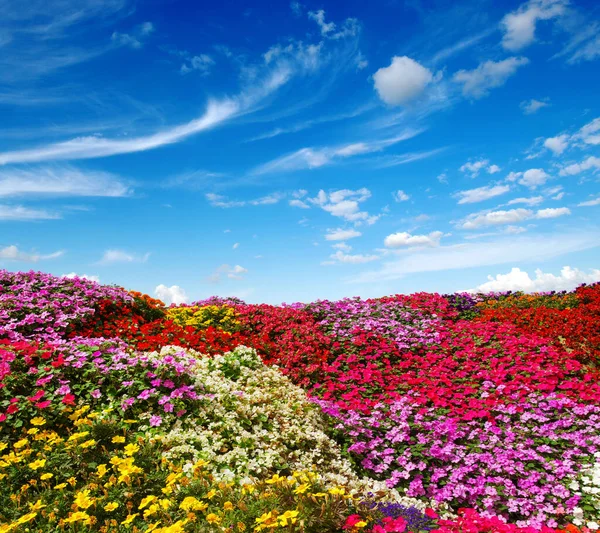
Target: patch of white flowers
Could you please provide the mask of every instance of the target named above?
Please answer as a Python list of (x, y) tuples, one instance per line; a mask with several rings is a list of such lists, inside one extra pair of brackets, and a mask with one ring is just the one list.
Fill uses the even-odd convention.
[(231, 352), (210, 357), (174, 346), (167, 346), (160, 351), (147, 354), (150, 359), (173, 357), (183, 362), (201, 399), (195, 411), (187, 414), (167, 433), (161, 436), (152, 433), (148, 438), (159, 439), (165, 447), (165, 458), (186, 459), (185, 471), (190, 471), (197, 460), (205, 460), (217, 480), (227, 481), (269, 476), (277, 472), (310, 471), (318, 473), (326, 486), (345, 486), (361, 494), (385, 491), (387, 499), (423, 509), (429, 506), (426, 502), (402, 496), (396, 491), (388, 489), (384, 483), (358, 477), (353, 471), (350, 462), (343, 456), (340, 446), (325, 433), (326, 422), (318, 406), (309, 401), (304, 390), (296, 386), (274, 366), (265, 366), (254, 349), (239, 346)]
[[(569, 488), (581, 496), (580, 507), (576, 507), (573, 511), (573, 524), (577, 526), (585, 526), (591, 530), (598, 530), (600, 526), (600, 452), (594, 453), (595, 459), (594, 464), (590, 467), (583, 470), (580, 474), (578, 481), (571, 484)], [(588, 520), (588, 518), (594, 518), (594, 520)]]

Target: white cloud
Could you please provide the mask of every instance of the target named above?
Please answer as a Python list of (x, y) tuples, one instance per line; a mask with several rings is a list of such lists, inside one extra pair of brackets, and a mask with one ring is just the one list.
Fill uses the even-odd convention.
[(288, 81), (292, 72), (290, 67), (277, 67), (263, 83), (253, 87), (233, 98), (219, 101), (209, 100), (205, 113), (187, 123), (170, 127), (150, 135), (127, 138), (107, 138), (99, 136), (80, 137), (67, 141), (41, 146), (31, 149), (12, 151), (0, 153), (0, 164), (36, 162), (54, 160), (70, 160), (94, 158), (151, 150), (162, 146), (176, 143), (198, 133), (212, 128), (232, 118), (240, 113), (251, 111), (258, 102), (276, 90)]
[(240, 244), (241, 243), (237, 242), (233, 244), (232, 249), (234, 249), (234, 250), (238, 248)]
[[(347, 254), (342, 251), (343, 250), (339, 250), (330, 256), (332, 262), (336, 262), (350, 264), (362, 264), (374, 261), (380, 258), (376, 255), (351, 254)], [(330, 262), (327, 263), (330, 264)]]
[(381, 151), (390, 146), (416, 136), (425, 130), (408, 129), (395, 137), (379, 140), (357, 142), (339, 146), (330, 146), (319, 148), (306, 147), (289, 154), (276, 158), (255, 168), (252, 172), (253, 175), (260, 175), (277, 172), (288, 172), (306, 169), (313, 169), (332, 164), (339, 160), (359, 155)]
[(59, 214), (47, 211), (48, 210), (29, 208), (18, 205), (12, 205), (0, 204), (0, 220), (19, 220), (23, 221), (28, 220), (37, 220), (58, 219), (62, 217)]
[(402, 202), (406, 201), (410, 199), (410, 195), (409, 195), (402, 190), (398, 190), (392, 194), (395, 201), (398, 202)]
[(64, 275), (61, 277), (70, 279), (77, 278), (85, 279), (96, 282), (96, 283), (100, 283), (100, 279), (99, 276), (95, 275), (81, 274), (81, 275), (74, 272), (72, 272)]
[(499, 166), (494, 164), (489, 165), (489, 160), (485, 159), (482, 159), (474, 161), (469, 161), (463, 164), (459, 169), (462, 173), (469, 173), (471, 178), (475, 178), (479, 175), (480, 171), (485, 169), (489, 174), (493, 174), (498, 172), (501, 170)]
[(211, 276), (209, 276), (209, 281), (216, 282), (220, 282), (223, 276), (227, 277), (229, 279), (239, 280), (243, 279), (243, 275), (249, 271), (247, 269), (239, 265), (231, 266), (227, 264), (222, 264), (224, 265), (219, 266)]
[(344, 241), (348, 239), (359, 237), (363, 234), (357, 230), (351, 229), (345, 229), (337, 228), (339, 229), (329, 230), (325, 236), (325, 239), (329, 241)]
[(379, 269), (362, 273), (347, 280), (352, 283), (372, 283), (399, 279), (409, 274), (427, 272), (436, 272), (450, 270), (464, 270), (468, 268), (533, 261), (542, 262), (566, 254), (600, 247), (600, 236), (599, 232), (579, 231), (574, 233), (530, 234), (504, 236), (493, 240), (470, 242), (424, 249), (420, 251), (402, 255), (384, 263)]
[(536, 214), (536, 218), (541, 219), (556, 218), (561, 216), (570, 215), (571, 213), (570, 209), (564, 207), (561, 208), (549, 208), (538, 210)]
[(578, 206), (588, 207), (600, 205), (600, 197), (597, 198), (579, 203)]
[(507, 205), (523, 204), (531, 206), (537, 205), (543, 202), (544, 198), (543, 196), (537, 196), (533, 197), (520, 197), (509, 201)]
[(289, 201), (289, 205), (293, 207), (296, 207), (306, 209), (310, 209), (310, 206), (303, 201), (299, 199), (293, 199)]
[(475, 70), (460, 70), (454, 74), (453, 79), (454, 81), (463, 85), (462, 90), (464, 96), (474, 98), (481, 98), (489, 94), (490, 89), (499, 87), (505, 84), (509, 77), (515, 74), (518, 68), (529, 63), (528, 59), (524, 57), (513, 57), (497, 62), (489, 60), (480, 64)]
[(588, 170), (593, 169), (600, 169), (600, 158), (598, 157), (590, 156), (580, 163), (576, 163), (566, 166), (558, 173), (562, 176), (573, 175), (579, 174)]
[(62, 256), (65, 252), (59, 251), (49, 254), (44, 255), (35, 253), (29, 253), (19, 250), (17, 246), (11, 245), (4, 248), (0, 249), (0, 260), (6, 260), (26, 262), (31, 262), (35, 263), (41, 260), (54, 259)]
[(435, 247), (439, 246), (441, 237), (443, 236), (443, 233), (439, 231), (435, 231), (425, 235), (412, 235), (406, 232), (400, 232), (389, 235), (384, 239), (384, 245), (389, 248), (414, 247)]
[(332, 23), (325, 23), (325, 11), (321, 9), (315, 12), (311, 11), (308, 13), (308, 17), (316, 22), (319, 27), (322, 36), (326, 36), (335, 30), (335, 23), (331, 22)]
[(111, 35), (111, 41), (118, 46), (128, 46), (135, 49), (138, 49), (142, 47), (144, 38), (154, 32), (154, 25), (150, 22), (144, 22), (134, 28), (131, 34), (115, 32)]
[(565, 134), (554, 137), (548, 138), (544, 141), (544, 147), (552, 151), (556, 155), (561, 155), (568, 146), (569, 142), (569, 136)]
[(568, 0), (531, 0), (523, 4), (516, 10), (506, 15), (501, 22), (501, 28), (504, 33), (502, 41), (502, 46), (506, 49), (512, 51), (519, 50), (531, 44), (535, 39), (535, 35), (536, 25), (539, 20), (548, 20), (562, 15), (565, 11), (568, 4)]
[(325, 20), (325, 11), (321, 9), (317, 11), (311, 11), (308, 13), (308, 17), (316, 22), (319, 27), (322, 37), (329, 39), (336, 40), (349, 37), (353, 37), (357, 35), (359, 31), (359, 24), (357, 19), (349, 18), (345, 20), (339, 30), (336, 31), (337, 26), (334, 22), (327, 23)]
[(69, 166), (55, 166), (51, 167), (16, 168), (0, 169), (0, 197), (5, 197), (33, 195), (70, 196), (99, 197), (97, 196), (116, 197), (126, 196), (131, 193), (130, 187), (121, 182), (118, 177), (107, 172), (97, 171), (85, 171)]
[(390, 105), (403, 105), (419, 96), (433, 79), (433, 75), (430, 70), (420, 64), (407, 56), (394, 56), (389, 67), (380, 68), (373, 76), (375, 88), (381, 100)]
[(550, 176), (542, 169), (529, 169), (523, 173), (521, 179), (518, 180), (519, 184), (523, 185), (532, 189), (544, 184)]
[(274, 193), (254, 199), (248, 200), (231, 200), (226, 197), (225, 196), (213, 193), (206, 193), (205, 197), (213, 207), (227, 208), (242, 207), (248, 205), (256, 206), (267, 205), (272, 205), (277, 203), (283, 199), (284, 195), (280, 193)]
[(169, 287), (163, 284), (159, 284), (155, 289), (155, 296), (162, 301), (167, 305), (174, 304), (179, 305), (187, 302), (188, 298), (185, 291), (181, 287), (177, 285), (173, 285)]
[(359, 204), (365, 201), (371, 197), (371, 193), (367, 188), (362, 188), (357, 190), (344, 189), (332, 191), (329, 194), (321, 189), (315, 198), (308, 198), (308, 203), (315, 205), (328, 212), (332, 215), (357, 224), (365, 222), (370, 225), (376, 222), (379, 218), (379, 216), (370, 215), (367, 211), (361, 211)]
[(183, 75), (191, 72), (196, 71), (203, 76), (209, 76), (212, 67), (215, 63), (212, 57), (206, 54), (201, 54), (192, 57), (181, 65), (180, 71)]
[(535, 278), (532, 279), (527, 272), (521, 270), (517, 267), (513, 267), (509, 273), (505, 274), (499, 274), (495, 276), (488, 275), (488, 281), (471, 290), (470, 292), (501, 292), (508, 291), (541, 292), (571, 290), (584, 283), (592, 283), (600, 281), (600, 270), (593, 269), (588, 273), (569, 266), (566, 266), (561, 269), (561, 273), (557, 276), (551, 273), (545, 273), (540, 269), (535, 269)]
[(348, 252), (352, 250), (352, 246), (351, 246), (344, 242), (340, 242), (332, 245), (333, 248), (338, 250), (342, 250), (343, 251)]
[(550, 105), (548, 102), (534, 99), (529, 100), (520, 102), (520, 107), (524, 114), (527, 115), (533, 114), (541, 109)]
[(129, 253), (124, 251), (115, 249), (106, 250), (103, 256), (99, 262), (100, 264), (127, 263), (140, 262), (145, 263), (148, 259), (150, 257), (150, 253), (146, 253), (141, 256), (134, 254)]
[(463, 222), (459, 224), (460, 228), (468, 230), (478, 229), (482, 227), (509, 224), (513, 224), (532, 219), (543, 219), (554, 218), (570, 214), (570, 209), (564, 208), (551, 208), (539, 210), (536, 212), (523, 208), (508, 210), (502, 210), (471, 214)]
[(459, 198), (458, 204), (463, 204), (480, 202), (506, 193), (510, 191), (510, 186), (506, 185), (497, 185), (493, 186), (486, 186), (459, 192), (454, 196)]

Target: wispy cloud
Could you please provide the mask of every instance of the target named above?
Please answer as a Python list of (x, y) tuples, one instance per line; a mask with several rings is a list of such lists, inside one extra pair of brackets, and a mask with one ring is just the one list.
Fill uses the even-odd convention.
[(300, 149), (290, 154), (285, 155), (270, 161), (257, 167), (250, 172), (254, 175), (261, 175), (279, 172), (290, 172), (305, 169), (311, 169), (333, 164), (341, 160), (352, 157), (381, 151), (390, 146), (416, 136), (421, 133), (424, 129), (408, 129), (396, 136), (379, 140), (360, 141), (342, 145), (317, 148), (308, 147)]
[(150, 256), (150, 253), (148, 252), (142, 255), (135, 254), (127, 252), (122, 250), (114, 249), (110, 249), (105, 251), (99, 263), (105, 265), (117, 263), (146, 263)]
[(95, 171), (85, 171), (69, 166), (42, 166), (26, 168), (12, 168), (0, 169), (0, 197), (49, 196), (112, 197), (128, 196), (131, 192), (131, 188), (120, 180), (120, 178), (107, 172)]
[(16, 245), (11, 245), (4, 248), (0, 249), (0, 261), (5, 260), (25, 262), (31, 262), (35, 263), (41, 260), (54, 259), (60, 257), (64, 254), (64, 251), (59, 251), (48, 254), (40, 254), (33, 252), (27, 252), (21, 251)]
[(150, 150), (181, 141), (191, 136), (212, 128), (240, 114), (250, 112), (252, 107), (288, 81), (291, 72), (284, 68), (276, 68), (263, 82), (253, 86), (231, 99), (210, 101), (203, 115), (187, 123), (167, 128), (150, 135), (123, 139), (113, 139), (96, 136), (75, 138), (69, 141), (51, 144), (31, 149), (0, 153), (0, 164), (38, 162), (42, 161), (88, 159)]
[(272, 205), (277, 203), (282, 200), (285, 196), (283, 193), (274, 193), (253, 199), (247, 200), (232, 200), (225, 196), (213, 193), (207, 193), (205, 197), (213, 207), (228, 208), (241, 207), (249, 205), (253, 206)]
[(60, 214), (43, 209), (31, 208), (20, 205), (12, 205), (0, 204), (0, 221), (4, 220), (27, 221), (58, 219), (61, 218)]
[(441, 147), (432, 150), (417, 152), (412, 152), (403, 154), (386, 156), (379, 161), (376, 166), (378, 168), (386, 168), (406, 164), (436, 156), (449, 148), (447, 147)]
[(380, 269), (364, 272), (347, 280), (352, 283), (368, 283), (395, 280), (413, 273), (443, 271), (457, 269), (463, 269), (501, 264), (531, 261), (540, 262), (569, 253), (600, 247), (600, 234), (596, 231), (581, 231), (573, 233), (554, 233), (550, 235), (520, 236), (503, 237), (499, 239), (465, 243), (428, 249), (416, 253), (407, 251), (394, 260), (385, 262)]

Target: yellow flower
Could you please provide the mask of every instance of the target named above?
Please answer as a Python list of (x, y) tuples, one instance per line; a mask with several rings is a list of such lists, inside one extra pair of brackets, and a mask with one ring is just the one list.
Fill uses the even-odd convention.
[(121, 522), (121, 525), (127, 525), (131, 523), (139, 514), (140, 513), (136, 513), (134, 514), (129, 514), (124, 521)]
[(306, 492), (310, 487), (310, 485), (306, 483), (304, 483), (295, 488), (293, 492), (296, 494), (302, 494)]
[(296, 523), (298, 514), (299, 514), (299, 511), (295, 510), (293, 511), (287, 511), (278, 517), (279, 522), (280, 526), (285, 526), (290, 525)]
[(29, 503), (30, 511), (36, 511), (46, 507), (47, 506), (43, 504), (41, 499), (38, 499), (36, 503), (34, 504)]
[(226, 501), (223, 506), (223, 507), (225, 511), (229, 511), (234, 509), (234, 505), (230, 501)]
[(343, 495), (345, 494), (345, 490), (342, 486), (342, 488), (335, 487), (330, 489), (329, 490), (328, 492), (333, 495)]
[(203, 511), (208, 508), (208, 504), (199, 500), (194, 497), (189, 496), (185, 498), (180, 504), (179, 508), (186, 511)]
[(107, 471), (106, 464), (99, 464), (97, 468), (97, 475), (101, 478), (105, 475)]
[(125, 437), (121, 436), (114, 436), (111, 441), (113, 443), (124, 443), (125, 441)]
[(140, 504), (138, 508), (140, 510), (144, 509), (145, 507), (154, 501), (157, 500), (157, 496), (149, 495), (141, 500)]
[(35, 434), (39, 433), (39, 429), (37, 428), (30, 428), (27, 432), (27, 434), (32, 435), (37, 435)]
[(154, 523), (149, 525), (145, 532), (148, 533), (155, 530), (160, 524), (160, 521), (158, 521)]
[(110, 502), (104, 506), (104, 510), (108, 512), (111, 512), (119, 507), (119, 504), (116, 502)]
[(86, 512), (79, 511), (73, 513), (66, 519), (65, 520), (66, 523), (72, 523), (82, 521), (87, 525), (91, 524), (90, 517)]
[(90, 507), (94, 503), (95, 499), (89, 497), (90, 489), (86, 489), (81, 491), (76, 494), (74, 502), (77, 506), (79, 508), (84, 510)]
[(237, 525), (237, 530), (241, 532), (246, 530), (246, 527), (244, 523), (242, 522), (238, 522)]
[(30, 423), (35, 426), (41, 426), (45, 424), (46, 424), (46, 420), (42, 417), (38, 417), (40, 416), (36, 417), (35, 417), (30, 420)]
[(355, 529), (356, 528), (363, 528), (367, 526), (367, 522), (365, 521), (359, 521), (354, 524)]
[(275, 474), (268, 480), (266, 480), (266, 483), (269, 484), (274, 484), (281, 483), (287, 481), (287, 478), (277, 475), (279, 474)]
[(9, 446), (4, 442), (0, 442), (0, 452), (1, 452), (7, 448)]
[(166, 510), (171, 506), (171, 502), (170, 500), (165, 498), (158, 501), (158, 502), (163, 509)]
[(19, 449), (25, 447), (28, 443), (29, 442), (27, 438), (23, 438), (15, 443), (14, 446), (15, 449)]
[(129, 444), (124, 448), (124, 453), (128, 456), (130, 456), (134, 455), (138, 450), (139, 452), (139, 446), (135, 444)]
[(41, 481), (42, 480), (47, 480), (52, 478), (53, 476), (53, 474), (51, 473), (45, 473), (40, 476)]
[(38, 513), (36, 512), (32, 512), (22, 516), (18, 519), (16, 523), (20, 525), (31, 521), (36, 517)]
[(144, 519), (146, 519), (151, 516), (157, 513), (159, 509), (160, 509), (158, 504), (152, 504), (144, 511), (143, 515)]
[(88, 431), (85, 431), (81, 432), (75, 433), (70, 436), (68, 440), (69, 442), (77, 440), (83, 438), (88, 435), (89, 435), (89, 432)]
[(64, 489), (67, 485), (67, 483), (59, 483), (61, 484), (57, 484), (54, 488), (56, 490), (60, 490)]
[(80, 447), (84, 449), (89, 448), (96, 445), (96, 440), (91, 439), (81, 444)]
[(45, 466), (46, 462), (46, 459), (39, 459), (35, 461), (32, 462), (27, 465), (33, 470), (36, 470)]
[(218, 524), (221, 522), (221, 518), (217, 515), (213, 513), (211, 513), (206, 516), (206, 518), (207, 522), (211, 524)]
[(211, 499), (216, 495), (216, 490), (212, 489), (207, 493), (206, 498)]

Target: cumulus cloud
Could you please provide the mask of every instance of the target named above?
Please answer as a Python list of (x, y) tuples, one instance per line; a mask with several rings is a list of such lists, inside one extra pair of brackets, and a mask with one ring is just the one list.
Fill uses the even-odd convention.
[(519, 50), (529, 45), (535, 41), (535, 32), (537, 22), (541, 20), (547, 20), (558, 17), (564, 13), (568, 4), (568, 0), (531, 0), (520, 6), (517, 10), (507, 14), (501, 21), (501, 28), (504, 34), (502, 41), (502, 45), (506, 50), (515, 51)]
[(481, 160), (469, 161), (463, 164), (459, 169), (462, 172), (470, 175), (471, 179), (477, 177), (482, 170), (486, 170), (489, 174), (493, 174), (498, 172), (501, 170), (500, 167), (494, 164), (489, 165), (489, 159), (479, 159)]
[(507, 205), (523, 204), (531, 206), (537, 205), (543, 202), (544, 198), (543, 196), (537, 196), (533, 197), (520, 197), (509, 201)]
[(71, 166), (63, 166), (41, 167), (0, 169), (0, 197), (14, 197), (31, 195), (97, 197), (119, 197), (126, 196), (131, 193), (131, 189), (116, 176), (107, 172), (97, 171), (84, 171)]
[(554, 137), (548, 138), (544, 141), (544, 147), (552, 151), (555, 155), (559, 155), (563, 153), (569, 144), (569, 136), (565, 134)]
[(530, 277), (528, 273), (517, 267), (513, 267), (509, 273), (493, 276), (489, 275), (487, 282), (480, 285), (469, 292), (494, 292), (515, 291), (532, 292), (543, 292), (552, 291), (571, 290), (584, 283), (592, 283), (600, 281), (600, 270), (592, 269), (587, 273), (576, 268), (566, 266), (561, 269), (559, 276), (551, 273), (545, 273), (540, 269), (536, 269), (534, 278)]
[(494, 186), (486, 186), (458, 192), (455, 196), (459, 199), (458, 203), (461, 204), (474, 203), (484, 201), (504, 194), (510, 191), (510, 186), (506, 185), (496, 185)]
[(397, 190), (392, 194), (395, 201), (398, 202), (402, 202), (406, 201), (410, 199), (410, 195), (409, 195), (402, 190)]
[(406, 56), (393, 56), (390, 66), (381, 68), (375, 72), (373, 76), (375, 88), (381, 100), (387, 104), (395, 106), (406, 104), (421, 94), (433, 79), (433, 75), (431, 71), (416, 61)]
[(99, 276), (95, 275), (82, 274), (78, 274), (74, 272), (71, 272), (71, 273), (63, 275), (62, 277), (70, 279), (77, 278), (86, 279), (98, 283), (101, 281), (100, 280)]
[(547, 101), (542, 101), (534, 99), (529, 100), (520, 102), (520, 108), (525, 115), (530, 115), (535, 113), (541, 109), (550, 105)]
[(202, 54), (190, 57), (187, 61), (182, 64), (180, 71), (183, 75), (194, 71), (198, 72), (202, 76), (208, 76), (210, 73), (212, 67), (215, 63), (214, 59), (210, 56), (206, 54)]
[(187, 302), (188, 298), (185, 291), (181, 287), (177, 285), (173, 285), (169, 287), (163, 284), (159, 284), (155, 289), (155, 296), (162, 301), (167, 305), (174, 304), (179, 305)]
[(512, 57), (501, 61), (496, 62), (489, 60), (482, 63), (474, 70), (460, 70), (454, 74), (453, 79), (457, 83), (462, 84), (462, 91), (464, 96), (477, 99), (488, 95), (490, 89), (499, 87), (505, 84), (508, 79), (515, 74), (518, 68), (529, 63), (528, 59), (524, 57)]
[(576, 175), (591, 169), (597, 170), (600, 169), (600, 157), (590, 156), (580, 163), (575, 163), (567, 166), (560, 170), (559, 174), (562, 176)]
[(550, 176), (542, 169), (529, 169), (522, 174), (518, 182), (518, 183), (527, 187), (533, 189), (546, 183), (546, 182)]
[(537, 212), (524, 208), (520, 208), (508, 210), (501, 210), (470, 214), (459, 226), (461, 229), (470, 230), (478, 229), (482, 227), (509, 224), (514, 224), (533, 219), (547, 219), (568, 215), (572, 212), (567, 208), (563, 207), (561, 208), (551, 208), (538, 210)]
[(150, 253), (146, 253), (143, 255), (139, 255), (126, 252), (122, 250), (115, 249), (111, 249), (105, 251), (99, 263), (102, 264), (125, 263), (130, 263), (139, 262), (144, 263), (150, 258)]
[(216, 283), (221, 281), (223, 277), (230, 279), (239, 280), (243, 279), (243, 275), (249, 271), (247, 269), (239, 265), (231, 266), (227, 264), (223, 264), (219, 266), (211, 276), (210, 275), (208, 280)]
[(345, 229), (340, 228), (336, 229), (330, 229), (325, 236), (325, 239), (329, 241), (344, 241), (353, 238), (359, 237), (363, 234), (357, 230), (351, 229)]
[(62, 256), (65, 252), (59, 251), (44, 255), (33, 252), (30, 253), (22, 251), (15, 245), (11, 245), (4, 248), (0, 249), (0, 260), (5, 260), (25, 262), (31, 262), (35, 263), (41, 260), (54, 259)]
[(443, 233), (439, 231), (435, 231), (425, 235), (412, 235), (407, 232), (400, 232), (389, 235), (384, 239), (384, 245), (388, 248), (417, 247), (434, 247), (439, 246), (441, 237), (443, 236)]
[(304, 201), (294, 203), (290, 202), (290, 205), (294, 205), (298, 207), (310, 207), (310, 205), (314, 205), (335, 216), (358, 225), (363, 223), (374, 224), (380, 217), (376, 215), (371, 215), (366, 211), (361, 211), (359, 204), (365, 201), (371, 197), (371, 192), (366, 188), (362, 188), (357, 190), (343, 189), (334, 191), (327, 193), (321, 189), (315, 198), (308, 198)]

